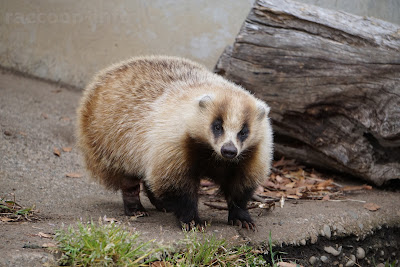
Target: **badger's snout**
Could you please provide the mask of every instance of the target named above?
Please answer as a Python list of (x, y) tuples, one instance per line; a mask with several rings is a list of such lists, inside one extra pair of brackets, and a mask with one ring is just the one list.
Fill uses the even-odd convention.
[(237, 148), (235, 146), (232, 141), (227, 143), (226, 143), (222, 146), (221, 150), (221, 154), (224, 158), (228, 159), (232, 159), (236, 157), (238, 152)]

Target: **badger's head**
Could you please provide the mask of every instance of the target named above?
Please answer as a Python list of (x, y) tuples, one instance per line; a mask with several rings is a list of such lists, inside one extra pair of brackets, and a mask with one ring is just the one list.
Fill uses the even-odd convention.
[(265, 138), (270, 126), (268, 120), (269, 107), (262, 101), (257, 99), (249, 94), (239, 91), (233, 91), (228, 94), (213, 93), (201, 95), (196, 99), (198, 104), (198, 114), (201, 119), (201, 125), (196, 125), (197, 128), (196, 132), (201, 132), (199, 139), (212, 147), (217, 157), (224, 160), (235, 161), (239, 160), (255, 147)]

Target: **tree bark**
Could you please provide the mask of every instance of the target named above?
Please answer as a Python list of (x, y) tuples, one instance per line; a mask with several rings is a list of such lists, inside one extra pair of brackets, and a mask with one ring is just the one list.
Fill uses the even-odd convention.
[(400, 179), (400, 26), (376, 19), (362, 17), (287, 0), (258, 0), (245, 21), (232, 47), (228, 47), (221, 56), (215, 69), (217, 73), (241, 85), (271, 105), (271, 116), (275, 133), (275, 149), (278, 154), (296, 158), (306, 163), (336, 170), (360, 177), (377, 185), (381, 185), (392, 179)]

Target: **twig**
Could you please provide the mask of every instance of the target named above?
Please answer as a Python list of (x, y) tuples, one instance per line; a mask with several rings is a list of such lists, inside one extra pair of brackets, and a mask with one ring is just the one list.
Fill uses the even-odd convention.
[(337, 199), (339, 200), (328, 200), (326, 201), (337, 202), (342, 202), (351, 201), (355, 202), (366, 203), (366, 201), (353, 199), (341, 199), (343, 200)]

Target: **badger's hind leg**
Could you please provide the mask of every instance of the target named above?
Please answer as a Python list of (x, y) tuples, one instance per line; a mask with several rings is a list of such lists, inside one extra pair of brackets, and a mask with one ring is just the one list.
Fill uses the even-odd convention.
[(153, 192), (150, 189), (146, 183), (145, 181), (143, 184), (146, 192), (146, 194), (150, 201), (156, 208), (157, 210), (165, 212), (170, 212), (173, 210), (167, 208), (163, 203), (163, 202), (155, 197)]
[(142, 205), (140, 199), (140, 178), (133, 176), (124, 175), (121, 179), (121, 188), (125, 214), (128, 216), (150, 216)]

